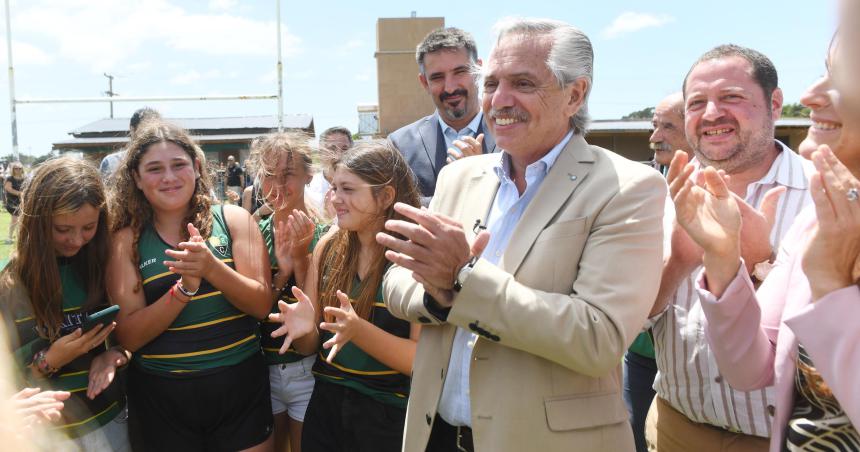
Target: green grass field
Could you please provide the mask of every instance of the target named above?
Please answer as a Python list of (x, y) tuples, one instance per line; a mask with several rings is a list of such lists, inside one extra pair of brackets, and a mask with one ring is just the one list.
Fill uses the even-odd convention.
[(12, 217), (6, 212), (5, 208), (0, 208), (0, 232), (0, 268), (5, 267), (12, 249), (13, 245), (3, 243), (3, 241), (7, 236), (9, 224)]

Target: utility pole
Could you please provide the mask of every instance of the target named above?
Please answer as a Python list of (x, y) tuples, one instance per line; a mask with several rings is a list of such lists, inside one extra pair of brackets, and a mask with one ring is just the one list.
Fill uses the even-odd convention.
[(12, 146), (13, 158), (16, 162), (19, 158), (17, 128), (16, 103), (14, 83), (14, 70), (12, 54), (11, 24), (10, 15), (9, 0), (5, 0), (6, 37), (7, 50), (8, 74), (9, 93)]
[[(113, 90), (112, 84), (114, 76), (107, 73), (103, 73), (104, 76), (108, 78), (109, 84), (109, 89), (103, 94), (107, 94), (111, 98), (117, 95)], [(110, 102), (110, 118), (113, 119), (114, 115), (113, 102)]]

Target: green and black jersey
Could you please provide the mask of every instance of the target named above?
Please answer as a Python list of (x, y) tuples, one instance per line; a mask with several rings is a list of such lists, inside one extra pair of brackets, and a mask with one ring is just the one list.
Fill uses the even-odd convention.
[[(198, 291), (168, 328), (157, 337), (134, 353), (133, 362), (143, 371), (160, 375), (171, 375), (179, 377), (213, 373), (244, 361), (260, 351), (259, 333), (257, 320), (237, 309), (208, 281), (202, 280)], [(141, 234), (138, 245), (140, 260), (139, 266), (147, 305), (153, 304), (167, 292), (179, 278), (179, 274), (171, 273), (163, 263), (166, 257), (165, 250), (174, 248), (160, 237), (152, 225), (148, 225)], [(213, 255), (234, 269), (230, 231), (223, 216), (223, 206), (212, 206), (212, 232), (206, 242)]]
[[(284, 337), (272, 338), (271, 333), (280, 326), (280, 323), (271, 321), (266, 318), (261, 323), (261, 338), (262, 348), (268, 365), (296, 362), (306, 357), (296, 352), (291, 346), (286, 353), (281, 355), (279, 351), (284, 341)], [(272, 278), (279, 271), (274, 249), (273, 219), (274, 214), (262, 220), (259, 225), (270, 259)], [(314, 229), (314, 235), (307, 252), (312, 252), (319, 240), (330, 229), (328, 224), (316, 223)], [(292, 296), (291, 287), (297, 284), (292, 274), (280, 299), (288, 303), (294, 303), (298, 300)], [(278, 313), (277, 301), (272, 306), (271, 313)]]
[[(321, 349), (313, 370), (316, 376), (329, 382), (349, 387), (380, 402), (406, 409), (411, 378), (381, 363), (349, 341), (337, 354), (331, 364), (327, 363), (326, 359), (330, 350)], [(381, 286), (378, 291), (371, 315), (372, 324), (389, 333), (401, 338), (410, 338), (410, 325), (407, 321), (394, 317), (387, 309), (383, 301)], [(320, 330), (322, 344), (333, 336), (329, 331)], [(358, 287), (361, 283), (356, 279), (353, 287)]]
[[(77, 438), (104, 425), (115, 418), (125, 406), (125, 400), (117, 377), (111, 385), (92, 400), (87, 397), (86, 392), (89, 380), (89, 370), (93, 359), (107, 350), (107, 344), (102, 344), (66, 365), (48, 379), (33, 381), (27, 384), (39, 386), (44, 390), (59, 390), (71, 392), (71, 398), (67, 400), (61, 413), (62, 417), (55, 427), (71, 438)], [(73, 259), (60, 258), (58, 262), (63, 298), (63, 316), (62, 331), (71, 333), (81, 325), (87, 312), (82, 308), (88, 296), (81, 277), (76, 273)], [(13, 350), (15, 360), (28, 379), (30, 374), (28, 367), (37, 351), (50, 347), (49, 341), (38, 334), (38, 329), (29, 303), (15, 303), (19, 309), (12, 308), (11, 314), (17, 334), (17, 348)], [(106, 308), (106, 304), (89, 309), (90, 313)]]

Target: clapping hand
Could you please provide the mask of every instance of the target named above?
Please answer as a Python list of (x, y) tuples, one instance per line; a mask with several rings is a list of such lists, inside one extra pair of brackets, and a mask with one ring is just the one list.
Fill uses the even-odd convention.
[(447, 164), (462, 158), (477, 155), (481, 155), (483, 151), (482, 143), (484, 138), (484, 133), (476, 135), (478, 137), (464, 136), (459, 139), (452, 142), (452, 147), (447, 149)]
[(279, 351), (280, 355), (286, 353), (290, 346), (293, 340), (308, 334), (314, 330), (316, 317), (314, 306), (310, 299), (302, 290), (293, 285), (292, 292), (298, 301), (290, 304), (282, 300), (278, 301), (279, 313), (269, 315), (269, 321), (280, 322), (282, 325), (271, 333), (271, 337), (275, 338), (285, 335), (284, 342)]
[(339, 351), (352, 339), (364, 320), (360, 318), (353, 308), (348, 296), (339, 290), (337, 290), (337, 298), (340, 303), (340, 308), (330, 306), (324, 307), (324, 313), (333, 317), (334, 322), (322, 322), (319, 327), (334, 334), (330, 339), (323, 344), (323, 348), (327, 349), (331, 349), (326, 359), (328, 363), (332, 362)]
[(187, 227), (189, 234), (189, 241), (181, 242), (177, 245), (178, 250), (166, 250), (165, 253), (176, 261), (165, 261), (164, 264), (172, 272), (182, 275), (181, 282), (183, 287), (193, 292), (199, 288), (200, 283), (215, 262), (215, 258), (209, 249), (199, 231), (192, 223), (188, 223)]
[(424, 286), (425, 290), (443, 306), (450, 306), (453, 299), (452, 287), (458, 271), (475, 256), (480, 256), (489, 241), (490, 235), (486, 230), (480, 232), (473, 243), (469, 243), (462, 224), (447, 216), (431, 212), (423, 208), (419, 209), (403, 203), (398, 203), (394, 206), (396, 211), (412, 221), (394, 220), (386, 221), (385, 226), (389, 231), (402, 235), (406, 240), (381, 232), (376, 235), (377, 242), (389, 249), (385, 253), (385, 257), (392, 262), (413, 272), (413, 278)]
[(31, 429), (33, 426), (56, 421), (60, 418), (64, 405), (63, 401), (70, 397), (70, 393), (65, 391), (43, 391), (39, 388), (26, 388), (12, 396), (11, 400), (13, 408), (20, 417), (26, 430)]
[(831, 292), (854, 284), (857, 280), (857, 275), (855, 270), (860, 252), (860, 202), (858, 194), (860, 182), (836, 157), (828, 146), (822, 145), (811, 156), (817, 171), (811, 178), (810, 190), (815, 207), (818, 223), (801, 262), (803, 270), (809, 281), (813, 300), (817, 300)]

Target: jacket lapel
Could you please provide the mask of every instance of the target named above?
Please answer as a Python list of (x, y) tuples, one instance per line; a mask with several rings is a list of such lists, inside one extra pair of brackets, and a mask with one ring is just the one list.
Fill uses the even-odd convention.
[(459, 213), (467, 238), (471, 241), (477, 235), (474, 231), (479, 219), (481, 224), (486, 225), (488, 217), (492, 204), (500, 183), (498, 177), (493, 171), (491, 165), (486, 165), (475, 168), (464, 192), (465, 200), (461, 205), (466, 209)]
[(586, 177), (594, 160), (592, 152), (581, 135), (574, 135), (560, 154), (541, 185), (539, 191), (526, 208), (520, 220), (512, 234), (499, 266), (510, 274), (515, 274), (538, 236), (547, 225), (556, 215), (559, 210), (571, 196), (576, 188)]
[[(436, 115), (427, 116), (418, 128), (418, 131), (422, 141), (425, 152), (434, 174), (434, 181), (441, 168), (437, 161), (437, 148), (441, 132)], [(444, 139), (441, 144), (444, 146)]]

